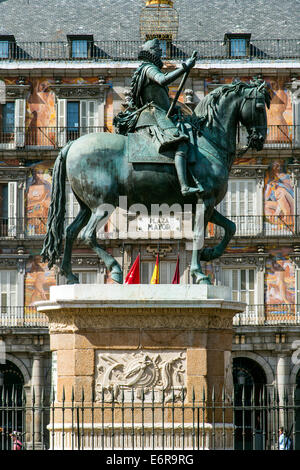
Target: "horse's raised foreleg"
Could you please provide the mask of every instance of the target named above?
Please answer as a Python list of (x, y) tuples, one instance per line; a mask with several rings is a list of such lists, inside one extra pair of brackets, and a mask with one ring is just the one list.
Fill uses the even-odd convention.
[(201, 260), (208, 261), (218, 258), (223, 254), (228, 244), (234, 235), (236, 230), (236, 225), (231, 221), (221, 214), (215, 209), (214, 210), (209, 220), (209, 222), (222, 227), (225, 231), (224, 237), (221, 241), (216, 247), (212, 248), (205, 248), (201, 253)]
[(80, 206), (80, 210), (78, 214), (72, 223), (66, 228), (65, 243), (63, 257), (62, 262), (60, 268), (60, 273), (65, 276), (67, 280), (67, 284), (74, 284), (79, 283), (78, 277), (72, 273), (71, 261), (72, 249), (73, 244), (82, 228), (87, 224), (91, 216), (91, 211), (83, 202), (78, 199)]
[(96, 230), (98, 225), (103, 219), (107, 217), (107, 213), (99, 210), (95, 213), (93, 213), (87, 226), (84, 231), (83, 235), (83, 239), (85, 243), (93, 249), (104, 263), (106, 267), (111, 273), (111, 279), (121, 284), (123, 281), (123, 274), (122, 270), (120, 266), (113, 256), (112, 256), (103, 249), (100, 246), (97, 242), (96, 235)]

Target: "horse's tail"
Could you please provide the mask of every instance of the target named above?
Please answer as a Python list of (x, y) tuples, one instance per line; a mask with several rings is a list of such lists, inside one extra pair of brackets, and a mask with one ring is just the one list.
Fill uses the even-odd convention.
[(68, 151), (73, 142), (71, 140), (59, 153), (54, 165), (53, 172), (52, 183), (51, 200), (48, 212), (47, 231), (46, 237), (45, 237), (41, 254), (43, 262), (48, 261), (48, 266), (50, 270), (60, 256), (64, 229), (65, 210), (66, 198), (65, 191), (66, 169), (66, 159)]

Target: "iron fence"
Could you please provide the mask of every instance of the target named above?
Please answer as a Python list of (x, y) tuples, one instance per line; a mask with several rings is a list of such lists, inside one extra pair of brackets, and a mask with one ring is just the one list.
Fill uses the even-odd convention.
[[(87, 41), (86, 47), (81, 50), (72, 49), (72, 41), (48, 42), (44, 41), (28, 42), (16, 42), (10, 41), (5, 49), (1, 53), (0, 61), (80, 61), (136, 61), (140, 50), (145, 41), (124, 41), (113, 40), (109, 41)], [(270, 61), (277, 60), (292, 60), (300, 57), (300, 39), (265, 39), (261, 40), (251, 39), (250, 45), (243, 52), (234, 55), (230, 53), (230, 49), (227, 42), (223, 40), (167, 41), (163, 59), (182, 60), (190, 56), (195, 49), (198, 53), (197, 61), (232, 60), (266, 60)]]
[[(63, 388), (59, 398), (52, 392), (50, 399), (43, 390), (33, 389), (30, 397), (27, 399), (25, 392), (20, 389), (2, 387), (0, 405), (0, 446), (2, 450), (10, 450), (14, 444), (13, 435), (17, 434), (23, 449), (38, 450), (173, 450), (231, 449), (238, 450), (285, 450), (300, 449), (300, 400), (299, 387), (291, 390), (269, 388), (264, 385), (247, 385), (237, 383), (229, 394), (223, 389), (206, 391), (193, 389), (188, 393), (183, 387), (179, 394), (171, 390), (168, 399), (164, 391), (130, 389), (130, 399), (125, 398), (124, 390), (117, 391), (102, 388), (97, 394), (87, 398), (83, 390), (72, 390), (69, 396)], [(279, 430), (282, 426), (285, 430), (285, 446), (290, 449), (281, 449)]]

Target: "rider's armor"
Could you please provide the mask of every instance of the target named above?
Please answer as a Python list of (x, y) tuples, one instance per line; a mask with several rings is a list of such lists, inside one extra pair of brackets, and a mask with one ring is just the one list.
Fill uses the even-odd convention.
[(138, 58), (143, 61), (134, 74), (132, 78), (130, 95), (131, 97), (128, 108), (124, 113), (119, 113), (114, 120), (116, 131), (125, 135), (129, 132), (144, 132), (151, 137), (157, 148), (158, 152), (169, 150), (174, 150), (175, 154), (175, 165), (183, 194), (189, 194), (197, 191), (201, 191), (202, 187), (198, 184), (198, 188), (189, 188), (187, 181), (186, 171), (188, 152), (189, 135), (184, 126), (175, 116), (168, 117), (167, 113), (171, 105), (167, 85), (173, 82), (184, 73), (187, 67), (184, 63), (180, 68), (166, 74), (160, 71), (163, 65), (160, 59), (161, 53), (158, 40), (154, 39), (145, 43), (139, 54)]

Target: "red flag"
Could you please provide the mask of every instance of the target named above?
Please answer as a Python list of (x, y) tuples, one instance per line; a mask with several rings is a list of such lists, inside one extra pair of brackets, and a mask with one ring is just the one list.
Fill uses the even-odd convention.
[(140, 254), (139, 254), (133, 264), (131, 268), (126, 277), (124, 284), (140, 284)]
[(174, 275), (173, 277), (172, 284), (180, 284), (180, 280), (179, 263), (179, 256), (178, 254), (177, 261)]

